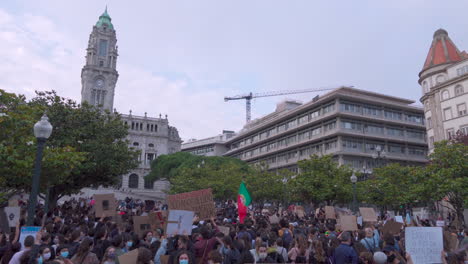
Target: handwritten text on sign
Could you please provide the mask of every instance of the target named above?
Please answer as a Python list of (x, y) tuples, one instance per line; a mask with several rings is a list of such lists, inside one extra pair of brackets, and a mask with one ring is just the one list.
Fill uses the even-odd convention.
[(414, 264), (441, 263), (441, 252), (443, 249), (443, 241), (442, 228), (438, 227), (405, 227), (406, 250), (411, 256), (413, 260)]

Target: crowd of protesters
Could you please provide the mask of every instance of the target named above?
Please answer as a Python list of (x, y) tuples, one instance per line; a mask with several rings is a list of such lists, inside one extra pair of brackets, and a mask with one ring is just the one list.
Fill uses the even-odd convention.
[[(336, 228), (336, 220), (325, 219), (324, 210), (311, 211), (300, 217), (291, 210), (285, 210), (280, 213), (273, 209), (269, 211), (252, 210), (242, 224), (237, 221), (235, 206), (232, 202), (224, 204), (216, 217), (209, 219), (194, 218), (191, 236), (166, 234), (160, 229), (149, 231), (140, 236), (135, 232), (132, 222), (132, 215), (147, 215), (151, 211), (167, 210), (167, 206), (159, 202), (149, 204), (142, 201), (129, 199), (120, 202), (117, 209), (122, 218), (122, 223), (117, 223), (113, 218), (102, 215), (95, 215), (91, 199), (69, 200), (46, 214), (42, 208), (38, 208), (35, 220), (35, 226), (43, 226), (35, 237), (27, 236), (22, 244), (18, 243), (20, 229), (24, 224), (24, 220), (20, 220), (16, 229), (8, 235), (3, 231), (0, 235), (0, 264), (50, 264), (131, 264), (119, 262), (118, 257), (133, 250), (138, 250), (137, 264), (162, 263), (198, 264), (273, 263), (364, 263), (368, 264), (399, 263), (413, 263), (410, 255), (405, 252), (405, 239), (404, 228), (398, 234), (382, 233), (382, 221), (366, 223), (355, 232), (342, 232)], [(444, 249), (441, 253), (440, 263), (466, 263), (467, 259), (468, 235), (466, 230), (457, 229), (449, 225), (445, 229), (457, 238), (457, 243), (449, 248), (448, 242), (444, 240)], [(229, 227), (228, 234), (220, 232), (220, 226)], [(431, 221), (421, 221), (420, 225), (431, 226)], [(271, 215), (276, 215), (277, 221), (271, 221)]]

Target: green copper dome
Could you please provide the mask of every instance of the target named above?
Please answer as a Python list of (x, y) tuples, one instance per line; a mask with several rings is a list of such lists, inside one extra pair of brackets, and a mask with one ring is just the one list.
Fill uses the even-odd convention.
[(111, 24), (111, 19), (108, 13), (107, 12), (107, 5), (106, 8), (104, 12), (99, 18), (98, 22), (96, 24), (97, 27), (102, 27), (100, 26), (107, 25), (110, 29), (114, 29), (112, 23)]

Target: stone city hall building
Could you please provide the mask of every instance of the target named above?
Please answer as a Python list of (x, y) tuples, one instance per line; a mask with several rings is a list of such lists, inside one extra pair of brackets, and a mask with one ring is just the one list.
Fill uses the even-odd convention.
[[(150, 162), (160, 155), (174, 153), (180, 151), (182, 141), (179, 136), (177, 129), (169, 125), (167, 115), (156, 117), (148, 117), (146, 113), (142, 116), (133, 115), (131, 111), (128, 115), (122, 114), (123, 122), (129, 127), (129, 134), (127, 138), (129, 142), (129, 146), (141, 151), (139, 159), (140, 163), (137, 169), (133, 170), (128, 174), (122, 176), (122, 188), (140, 194), (146, 194), (152, 196), (163, 193), (159, 192), (168, 187), (168, 183), (160, 181), (155, 183), (146, 181), (143, 179), (150, 171)], [(109, 111), (113, 111), (115, 90), (119, 74), (116, 69), (117, 63), (118, 50), (116, 32), (106, 8), (105, 12), (100, 16), (90, 35), (88, 45), (86, 52), (86, 62), (82, 70), (81, 76), (82, 80), (82, 89), (81, 94), (83, 103), (85, 101), (95, 106)]]

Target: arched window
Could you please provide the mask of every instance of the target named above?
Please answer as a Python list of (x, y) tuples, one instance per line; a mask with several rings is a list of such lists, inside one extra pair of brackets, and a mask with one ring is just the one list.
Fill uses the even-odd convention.
[(139, 146), (139, 143), (137, 142), (133, 142), (133, 146)]
[(447, 90), (443, 90), (441, 94), (442, 100), (445, 100), (449, 98), (449, 91)]
[(145, 177), (144, 182), (144, 188), (147, 189), (153, 189), (153, 181), (149, 180), (148, 181)]
[(436, 84), (439, 84), (445, 81), (445, 76), (443, 75), (438, 75), (436, 78)]
[(425, 93), (429, 92), (429, 87), (427, 81), (424, 81), (423, 84), (423, 88)]
[(153, 148), (154, 146), (154, 144), (153, 143), (150, 143), (149, 142), (148, 147)]
[(459, 85), (458, 84), (455, 88), (455, 96), (456, 96), (460, 95), (464, 93), (464, 89), (463, 86)]
[(129, 180), (128, 187), (131, 188), (138, 188), (139, 180), (139, 176), (136, 174), (132, 174), (129, 176)]

